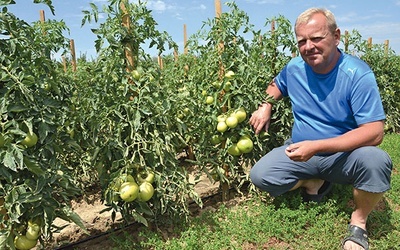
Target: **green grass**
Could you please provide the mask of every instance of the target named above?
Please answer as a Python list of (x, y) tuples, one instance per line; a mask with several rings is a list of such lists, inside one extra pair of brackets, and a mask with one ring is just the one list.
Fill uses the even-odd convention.
[[(273, 200), (265, 196), (259, 196), (254, 194), (238, 205), (232, 206), (223, 203), (214, 210), (209, 210), (196, 217), (192, 218), (189, 222), (167, 227), (161, 227), (156, 230), (141, 228), (135, 237), (127, 232), (122, 235), (112, 237), (115, 244), (115, 248), (120, 250), (127, 249), (202, 249), (206, 250), (235, 249), (269, 249), (273, 250), (294, 249), (324, 249), (340, 249), (341, 241), (346, 233), (348, 223), (352, 209), (351, 202), (351, 186), (336, 185), (326, 201), (320, 205), (314, 204), (303, 204), (298, 192), (293, 192)], [(377, 208), (370, 216), (368, 223), (371, 250), (391, 250), (400, 249), (400, 178), (399, 172), (400, 166), (400, 135), (391, 134), (386, 136), (380, 147), (389, 153), (394, 163), (394, 168), (392, 178), (392, 189), (386, 193), (382, 201)]]

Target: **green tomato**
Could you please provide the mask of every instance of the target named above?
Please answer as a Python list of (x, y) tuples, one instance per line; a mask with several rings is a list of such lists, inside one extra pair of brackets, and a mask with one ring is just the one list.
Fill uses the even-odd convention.
[(235, 128), (238, 124), (238, 119), (234, 116), (230, 116), (225, 120), (227, 121), (225, 121), (228, 127), (231, 128)]
[(221, 87), (222, 83), (220, 81), (216, 81), (212, 83), (212, 86), (217, 89), (219, 89)]
[(240, 151), (240, 152), (244, 153), (248, 153), (252, 151), (254, 146), (252, 141), (249, 137), (245, 136), (242, 136), (237, 143), (237, 146)]
[(151, 184), (152, 183), (154, 182), (155, 175), (153, 171), (143, 171), (139, 173), (138, 172), (137, 178), (139, 183), (147, 182)]
[(246, 120), (247, 116), (247, 114), (244, 108), (240, 108), (236, 110), (235, 110), (233, 114), (238, 120), (239, 123), (244, 122), (242, 121)]
[(29, 240), (26, 236), (22, 235), (17, 235), (16, 237), (15, 235), (14, 241), (15, 247), (20, 250), (27, 250), (31, 249), (36, 246), (37, 242), (37, 240)]
[(155, 191), (154, 188), (151, 183), (147, 182), (143, 182), (139, 187), (139, 194), (138, 196), (140, 201), (144, 201), (145, 202), (149, 200), (153, 197)]
[(110, 184), (110, 188), (115, 191), (119, 191), (121, 187), (122, 184), (126, 182), (135, 182), (135, 180), (133, 176), (129, 174), (124, 173), (114, 179), (113, 180)]
[(122, 184), (124, 182), (135, 182), (135, 180), (133, 176), (129, 174), (123, 173), (125, 174), (121, 174), (118, 178), (121, 180)]
[(135, 200), (138, 196), (139, 192), (139, 188), (138, 185), (134, 182), (125, 182), (121, 185), (120, 192), (120, 198), (126, 202), (131, 202)]
[(228, 92), (231, 90), (232, 85), (233, 84), (229, 81), (225, 83), (224, 88), (225, 91)]
[(221, 114), (223, 115), (219, 115), (217, 118), (217, 121), (220, 122), (225, 122), (227, 117), (225, 114)]
[(29, 132), (27, 135), (21, 143), (23, 145), (27, 147), (32, 147), (37, 144), (38, 139), (37, 135), (33, 132), (30, 134)]
[(222, 133), (226, 131), (228, 128), (228, 124), (227, 126), (226, 122), (222, 121), (220, 122), (218, 122), (217, 127), (217, 131)]
[(234, 156), (240, 156), (242, 153), (239, 149), (236, 143), (232, 144), (228, 149), (228, 153)]
[(231, 79), (232, 78), (235, 76), (235, 73), (231, 70), (227, 71), (225, 74), (225, 78)]
[(207, 96), (206, 100), (206, 104), (210, 105), (211, 104), (214, 102), (214, 98), (211, 96)]
[(222, 142), (222, 140), (221, 136), (217, 135), (213, 135), (211, 138), (211, 143), (214, 145), (216, 145)]
[(37, 240), (39, 238), (40, 234), (40, 229), (39, 225), (31, 225), (33, 226), (29, 226), (28, 225), (27, 230), (25, 235), (27, 239), (32, 240)]
[(131, 73), (133, 77), (135, 80), (139, 80), (141, 76), (138, 70), (133, 70)]

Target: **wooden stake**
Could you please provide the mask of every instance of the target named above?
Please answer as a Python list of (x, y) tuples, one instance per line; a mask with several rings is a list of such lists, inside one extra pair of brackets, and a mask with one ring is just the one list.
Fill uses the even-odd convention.
[(271, 29), (272, 35), (275, 35), (275, 20), (272, 20), (271, 23)]
[(222, 11), (221, 4), (220, 0), (215, 0), (215, 5), (216, 17), (219, 18), (221, 17)]
[[(134, 64), (133, 47), (132, 45), (129, 41), (124, 44), (125, 48), (125, 55), (127, 62), (127, 66), (126, 70), (129, 72), (131, 72), (134, 68)], [(126, 8), (126, 4), (128, 4), (128, 0), (122, 0), (120, 4), (120, 8), (123, 14), (122, 17), (122, 24), (128, 31), (128, 33), (131, 29), (131, 20), (128, 12)]]
[(158, 57), (158, 63), (161, 70), (163, 69), (163, 60), (160, 54)]
[(43, 23), (45, 22), (45, 14), (44, 10), (40, 10), (39, 12), (40, 16), (40, 20), (42, 24)]
[(186, 55), (188, 53), (187, 42), (187, 27), (185, 23), (183, 29), (184, 27), (184, 54)]
[(174, 57), (174, 61), (177, 62), (178, 61), (178, 57), (179, 57), (177, 48), (175, 48), (173, 53)]
[(387, 55), (389, 50), (389, 40), (385, 40), (384, 43), (384, 51), (385, 55)]
[[(41, 29), (42, 27), (42, 35), (44, 36), (48, 35), (47, 34), (44, 27), (45, 19), (45, 14), (44, 10), (40, 10), (39, 12), (40, 20), (40, 21), (42, 25)], [(44, 54), (49, 58), (50, 58), (50, 49), (48, 47), (44, 47), (43, 50)]]
[(77, 71), (76, 70), (76, 59), (75, 46), (74, 41), (72, 38), (70, 41), (70, 45), (72, 60), (71, 62), (73, 67), (73, 72)]
[(348, 42), (349, 44), (348, 37), (349, 39), (349, 34), (348, 30), (345, 30), (345, 39), (344, 44), (345, 52), (348, 53), (348, 44), (349, 46)]
[(369, 37), (368, 40), (368, 49), (371, 49), (372, 47), (372, 37)]
[[(215, 6), (216, 18), (219, 19), (221, 17), (222, 13), (221, 3), (220, 0), (215, 0)], [(224, 67), (222, 61), (220, 61), (219, 64), (220, 69), (219, 72), (219, 78), (222, 79), (224, 75)], [(222, 54), (222, 53), (224, 49), (224, 42), (222, 41), (220, 41), (218, 45), (218, 51), (219, 55)]]

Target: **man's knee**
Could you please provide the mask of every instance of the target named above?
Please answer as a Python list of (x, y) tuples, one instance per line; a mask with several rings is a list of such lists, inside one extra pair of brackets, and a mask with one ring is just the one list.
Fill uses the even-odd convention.
[(355, 156), (359, 165), (365, 166), (365, 170), (370, 171), (381, 171), (385, 172), (390, 173), (392, 168), (392, 162), (389, 155), (384, 151), (379, 148), (371, 146), (367, 146), (369, 147), (362, 147), (355, 150), (354, 151), (354, 158)]
[(286, 192), (290, 189), (291, 184), (283, 183), (282, 184), (281, 176), (279, 175), (274, 175), (274, 171), (268, 171), (268, 167), (258, 164), (257, 164), (253, 166), (253, 167), (250, 171), (250, 179), (253, 184), (258, 188), (263, 191), (267, 192), (272, 196), (278, 196)]
[(390, 183), (392, 167), (392, 162), (389, 155), (384, 151), (379, 148), (375, 147), (362, 147), (353, 151), (355, 159), (356, 165), (355, 187), (363, 190), (369, 192), (384, 192), (390, 188)]
[(250, 179), (253, 184), (257, 187), (263, 190), (264, 190), (263, 186), (264, 188), (265, 183), (263, 178), (264, 174), (261, 167), (257, 164), (253, 166), (250, 171)]

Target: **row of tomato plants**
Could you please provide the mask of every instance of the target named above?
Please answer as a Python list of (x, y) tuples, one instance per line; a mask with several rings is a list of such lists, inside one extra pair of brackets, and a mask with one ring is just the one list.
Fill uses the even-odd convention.
[[(232, 51), (226, 50), (220, 54), (210, 54), (199, 46), (197, 60), (193, 55), (180, 57), (178, 61), (165, 61), (166, 68), (162, 71), (149, 56), (141, 51), (137, 37), (150, 39), (160, 50), (165, 43), (174, 44), (167, 35), (156, 30), (154, 21), (145, 7), (141, 5), (126, 5), (137, 28), (140, 22), (146, 20), (145, 24), (132, 35), (121, 24), (122, 16), (119, 12), (119, 1), (112, 1), (105, 10), (109, 17), (95, 31), (100, 39), (95, 42), (100, 55), (93, 63), (81, 59), (77, 72), (62, 72), (62, 66), (49, 58), (49, 54), (67, 46), (68, 42), (61, 35), (66, 28), (62, 22), (36, 23), (32, 26), (14, 16), (4, 8), (1, 14), (2, 33), (11, 37), (2, 41), (1, 74), (2, 113), (1, 132), (1, 191), (2, 203), (1, 244), (10, 248), (29, 249), (39, 241), (43, 244), (51, 238), (55, 229), (52, 221), (58, 217), (74, 222), (84, 228), (79, 216), (71, 210), (70, 201), (78, 195), (82, 195), (89, 186), (100, 187), (105, 203), (115, 218), (117, 212), (121, 213), (126, 221), (138, 221), (145, 224), (165, 214), (169, 217), (181, 219), (188, 216), (188, 201), (193, 200), (201, 206), (201, 199), (194, 190), (194, 186), (203, 171), (211, 177), (225, 181), (246, 179), (242, 167), (258, 152), (266, 149), (254, 137), (245, 122), (254, 106), (245, 96), (255, 83), (261, 88), (263, 84), (261, 77), (268, 78), (267, 73), (258, 74), (246, 88), (240, 89), (246, 77), (252, 77), (246, 65), (239, 69), (239, 60), (231, 56)], [(243, 112), (238, 125), (217, 132), (217, 116), (228, 116), (236, 110)], [(194, 156), (190, 164), (199, 168), (194, 181), (190, 181), (188, 168), (181, 165), (178, 155), (189, 148), (193, 150)], [(137, 49), (135, 70), (127, 68), (125, 50), (127, 42)], [(237, 62), (227, 66), (226, 70), (236, 71), (234, 76), (222, 77), (220, 65), (224, 61), (223, 57), (230, 57)], [(248, 142), (244, 150), (233, 153), (228, 149), (235, 144), (241, 145), (240, 136)], [(87, 14), (85, 21), (96, 19), (97, 9), (93, 4), (93, 12)], [(243, 12), (225, 17), (243, 22)], [(239, 52), (244, 39), (231, 46)], [(226, 34), (239, 32), (233, 27), (226, 27)], [(42, 33), (52, 34), (53, 38), (45, 40)], [(224, 173), (218, 170), (224, 165), (229, 167)], [(211, 28), (215, 30), (215, 20), (210, 20)], [(210, 32), (210, 43), (216, 34)], [(261, 53), (262, 47), (256, 49), (253, 53)], [(226, 36), (225, 41), (233, 39), (232, 35)], [(211, 80), (217, 83), (210, 89)], [(212, 101), (207, 102), (205, 97), (212, 97)], [(217, 137), (218, 142), (209, 140)], [(229, 80), (232, 85), (228, 91)]]
[[(161, 52), (177, 46), (166, 33), (157, 31), (154, 19), (144, 5), (124, 2), (135, 30), (122, 26), (124, 15), (120, 10), (120, 1), (113, 0), (101, 10), (107, 17), (94, 32), (98, 38), (95, 43), (99, 55), (93, 62), (80, 57), (77, 72), (64, 72), (60, 63), (50, 59), (49, 53), (68, 47), (68, 40), (61, 35), (68, 28), (61, 22), (50, 21), (29, 25), (4, 9), (1, 14), (1, 33), (10, 35), (10, 39), (0, 40), (3, 52), (0, 58), (2, 69), (0, 81), (1, 87), (1, 177), (0, 200), (2, 208), (1, 243), (11, 248), (28, 249), (39, 241), (44, 245), (56, 230), (52, 221), (57, 217), (76, 223), (85, 230), (80, 217), (71, 210), (70, 201), (93, 187), (101, 191), (103, 200), (114, 219), (119, 212), (127, 222), (138, 221), (144, 224), (164, 218), (186, 219), (189, 214), (189, 200), (202, 206), (201, 198), (193, 189), (202, 174), (206, 174), (210, 179), (238, 189), (247, 183), (247, 169), (263, 154), (280, 143), (287, 137), (292, 119), (287, 99), (277, 105), (269, 132), (256, 136), (248, 123), (249, 116), (265, 98), (264, 93), (266, 84), (286, 63), (295, 49), (291, 25), (283, 16), (266, 22), (276, 22), (276, 30), (263, 32), (255, 30), (249, 21), (249, 17), (233, 3), (229, 4), (230, 10), (218, 19), (206, 20), (204, 28), (188, 41), (189, 54), (182, 55), (177, 59), (171, 55), (165, 57), (163, 70), (142, 48), (146, 41)], [(398, 129), (397, 119), (395, 86), (385, 82), (390, 91), (383, 101), (395, 105), (387, 108), (394, 119), (391, 128)], [(85, 11), (83, 22), (97, 21), (100, 10), (91, 3), (92, 11)], [(126, 48), (132, 49), (135, 65), (129, 65), (126, 56)], [(391, 81), (398, 80), (399, 72), (391, 72)], [(387, 56), (397, 65), (396, 56)], [(42, 33), (52, 34), (43, 39)]]

